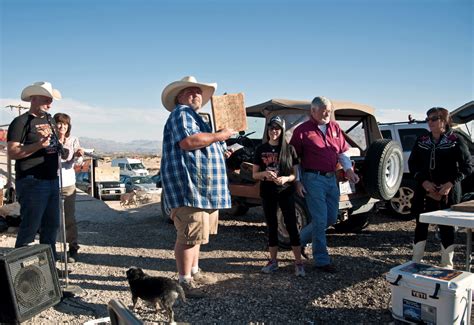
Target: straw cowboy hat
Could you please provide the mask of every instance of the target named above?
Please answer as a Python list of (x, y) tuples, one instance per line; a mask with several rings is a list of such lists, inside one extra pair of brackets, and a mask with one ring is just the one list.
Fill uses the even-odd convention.
[(195, 77), (191, 76), (187, 76), (178, 81), (176, 81), (171, 83), (165, 87), (162, 93), (162, 103), (165, 108), (169, 111), (173, 111), (176, 105), (175, 101), (177, 96), (180, 91), (186, 88), (193, 87), (199, 87), (202, 91), (202, 106), (205, 106), (211, 97), (214, 93), (217, 87), (217, 83), (198, 83)]
[(39, 95), (48, 97), (52, 98), (56, 100), (60, 100), (62, 98), (61, 94), (57, 89), (53, 89), (51, 83), (42, 81), (40, 81), (28, 86), (24, 89), (23, 90), (21, 94), (21, 98), (23, 101), (30, 102), (31, 100), (31, 96)]

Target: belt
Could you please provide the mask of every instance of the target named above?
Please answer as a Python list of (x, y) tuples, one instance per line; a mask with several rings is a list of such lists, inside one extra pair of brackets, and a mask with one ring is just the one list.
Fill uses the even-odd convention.
[(304, 171), (305, 172), (310, 173), (314, 173), (322, 176), (331, 177), (335, 176), (335, 172), (324, 172), (313, 169), (309, 169), (305, 168)]

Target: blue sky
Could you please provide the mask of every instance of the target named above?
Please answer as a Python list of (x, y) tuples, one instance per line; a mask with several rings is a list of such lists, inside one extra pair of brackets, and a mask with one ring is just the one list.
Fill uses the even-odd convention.
[[(161, 92), (166, 85), (187, 75), (194, 75), (199, 81), (219, 83), (216, 94), (243, 92), (248, 106), (274, 98), (309, 100), (318, 95), (372, 105), (380, 121), (405, 120), (409, 113), (420, 119), (431, 106), (443, 106), (451, 110), (473, 99), (474, 88), (473, 73), (474, 47), (473, 24), (474, 2), (468, 0), (398, 1), (394, 0), (272, 1), (181, 1), (123, 0), (119, 1), (63, 0), (0, 0), (0, 106), (20, 103), (19, 95), (24, 87), (35, 81), (46, 80), (62, 92), (64, 100), (53, 103), (52, 113), (62, 111), (72, 115), (75, 135), (122, 141), (141, 139), (160, 140), (168, 113), (161, 105)], [(15, 114), (3, 108), (0, 114), (0, 124), (7, 124)]]

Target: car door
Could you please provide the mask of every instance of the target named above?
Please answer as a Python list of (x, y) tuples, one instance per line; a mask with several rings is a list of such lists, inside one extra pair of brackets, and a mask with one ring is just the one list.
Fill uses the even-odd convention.
[(398, 131), (399, 142), (402, 146), (404, 159), (404, 173), (409, 173), (408, 162), (409, 156), (417, 138), (430, 132), (427, 129), (422, 127), (412, 127), (410, 128), (399, 128)]

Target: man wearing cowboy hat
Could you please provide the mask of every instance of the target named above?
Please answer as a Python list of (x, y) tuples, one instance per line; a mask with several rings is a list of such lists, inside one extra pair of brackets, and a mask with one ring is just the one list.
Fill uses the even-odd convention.
[(171, 112), (164, 129), (161, 171), (165, 205), (172, 209), (172, 214), (177, 233), (177, 237), (175, 245), (175, 255), (180, 282), (189, 296), (196, 297), (201, 295), (194, 287), (195, 282), (208, 283), (212, 282), (209, 276), (204, 276), (198, 265), (201, 244), (207, 244), (209, 240), (209, 234), (217, 234), (217, 217), (218, 209), (231, 208), (231, 200), (228, 188), (224, 155), (225, 151), (225, 141), (237, 132), (227, 128), (215, 133), (210, 128), (197, 112), (203, 106), (209, 101), (215, 90), (217, 85), (197, 82), (195, 78), (191, 76), (167, 85), (162, 93), (162, 102), (165, 108)]
[(54, 257), (56, 258), (55, 244), (60, 221), (59, 214), (59, 192), (57, 139), (51, 129), (52, 122), (48, 113), (54, 98), (58, 100), (62, 98), (60, 92), (52, 87), (50, 82), (37, 82), (23, 89), (21, 96), (22, 101), (31, 102), (29, 111), (15, 118), (11, 123), (8, 129), (7, 140), (7, 149), (9, 158), (16, 160), (15, 166), (16, 178), (16, 191), (20, 206), (20, 213), (22, 219), (17, 237), (15, 247), (21, 247), (33, 242), (36, 234), (40, 230), (40, 243), (51, 245)]

